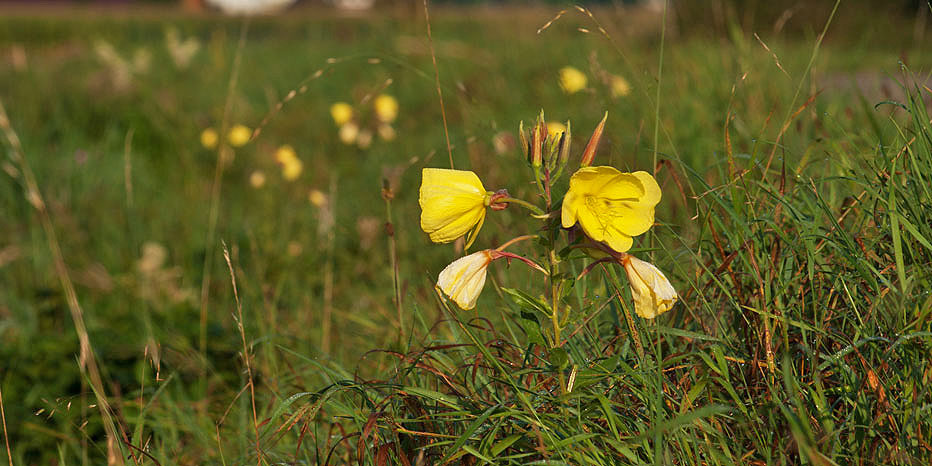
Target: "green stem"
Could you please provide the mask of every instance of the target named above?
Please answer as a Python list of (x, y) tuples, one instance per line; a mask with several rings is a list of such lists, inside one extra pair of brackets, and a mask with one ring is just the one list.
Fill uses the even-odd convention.
[(509, 197), (507, 197), (497, 201), (503, 203), (514, 203), (526, 208), (538, 215), (544, 215), (544, 212), (540, 208), (529, 202), (520, 199)]

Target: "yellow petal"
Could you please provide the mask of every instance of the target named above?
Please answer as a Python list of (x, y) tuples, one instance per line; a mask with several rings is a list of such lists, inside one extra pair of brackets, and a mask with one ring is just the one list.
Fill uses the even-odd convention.
[(470, 244), (481, 227), (485, 217), (488, 194), (478, 177), (474, 172), (448, 169), (426, 168), (422, 172), (422, 182), (419, 194), (419, 203), (422, 210), (420, 222), (422, 230), (427, 232), (433, 242), (444, 243), (450, 242), (462, 236), (469, 234), (467, 239)]
[(679, 297), (672, 285), (662, 272), (653, 265), (629, 255), (625, 260), (624, 265), (629, 281), (635, 303), (635, 311), (639, 316), (650, 319), (671, 309)]
[(578, 196), (570, 189), (564, 197), (561, 212), (561, 223), (564, 228), (571, 228), (577, 222)]
[(490, 250), (484, 250), (463, 257), (450, 264), (439, 274), (437, 286), (462, 309), (467, 310), (474, 308), (486, 280), (487, 268), (492, 259)]

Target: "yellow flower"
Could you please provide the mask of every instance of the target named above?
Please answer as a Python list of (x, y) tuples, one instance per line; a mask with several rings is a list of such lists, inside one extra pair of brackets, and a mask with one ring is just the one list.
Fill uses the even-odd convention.
[(337, 126), (342, 126), (351, 120), (354, 114), (353, 108), (347, 103), (343, 102), (335, 102), (330, 108), (331, 115), (334, 121)]
[(283, 165), (288, 163), (288, 162), (297, 158), (296, 152), (292, 146), (287, 144), (279, 147), (276, 151), (275, 158), (278, 163)]
[(564, 198), (562, 208), (562, 224), (564, 228), (570, 228), (578, 221), (584, 232), (593, 240), (604, 242), (612, 249), (618, 252), (628, 251), (633, 242), (632, 237), (645, 233), (654, 224), (654, 208), (661, 198), (661, 190), (653, 177), (646, 172), (622, 173), (611, 166), (583, 167), (571, 176), (569, 190)]
[(283, 164), (282, 170), (282, 174), (285, 179), (289, 181), (293, 181), (299, 177), (303, 170), (303, 163), (299, 158), (294, 158)]
[(623, 97), (629, 95), (631, 88), (630, 84), (625, 78), (616, 75), (612, 75), (610, 84), (611, 90), (611, 94), (613, 98)]
[(552, 139), (557, 138), (566, 131), (566, 127), (564, 124), (557, 122), (554, 121), (546, 123), (548, 138)]
[(356, 142), (358, 136), (360, 131), (358, 126), (352, 122), (347, 122), (340, 127), (338, 132), (338, 136), (341, 141), (345, 144), (350, 145)]
[(257, 170), (251, 173), (249, 180), (251, 186), (257, 189), (263, 187), (266, 181), (266, 178), (263, 172)]
[(219, 136), (217, 132), (214, 128), (205, 128), (200, 135), (200, 141), (203, 147), (210, 150), (215, 149), (219, 140)]
[(312, 189), (309, 193), (308, 199), (310, 203), (316, 207), (321, 208), (327, 203), (327, 196), (322, 192), (316, 189)]
[(241, 124), (237, 124), (232, 127), (228, 133), (227, 138), (231, 146), (236, 147), (241, 147), (248, 143), (252, 134), (252, 129)]
[(432, 241), (438, 243), (446, 243), (451, 242), (466, 234), (466, 249), (472, 244), (484, 221), (486, 209), (490, 202), (492, 193), (486, 191), (477, 175), (470, 171), (433, 168), (423, 168), (422, 173), (422, 182), (419, 194), (419, 203), (422, 210), (420, 221), (421, 229), (427, 233)]
[(378, 120), (382, 122), (389, 123), (393, 121), (397, 118), (399, 107), (398, 101), (392, 95), (382, 94), (375, 98), (374, 103), (375, 114)]
[(672, 285), (662, 272), (653, 265), (627, 254), (622, 260), (630, 285), (635, 304), (635, 311), (639, 316), (650, 319), (671, 309), (679, 297)]
[(466, 310), (473, 309), (485, 283), (488, 265), (492, 262), (492, 250), (483, 250), (463, 257), (451, 263), (439, 274), (437, 286), (462, 309)]
[(563, 91), (568, 94), (573, 94), (583, 89), (587, 86), (587, 78), (585, 74), (576, 68), (567, 66), (560, 69), (559, 74), (559, 84)]

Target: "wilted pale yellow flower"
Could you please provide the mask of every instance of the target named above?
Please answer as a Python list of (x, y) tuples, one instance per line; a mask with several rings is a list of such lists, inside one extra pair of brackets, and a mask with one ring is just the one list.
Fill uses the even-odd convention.
[(248, 127), (238, 123), (231, 128), (227, 136), (228, 141), (232, 147), (241, 147), (248, 143), (252, 134), (252, 130)]
[(548, 138), (557, 138), (566, 131), (566, 126), (560, 122), (552, 121), (546, 123), (547, 130), (548, 134)]
[(474, 308), (479, 295), (486, 281), (487, 269), (492, 260), (492, 250), (482, 250), (463, 257), (451, 263), (439, 274), (437, 286), (462, 309), (467, 310)]
[(629, 95), (631, 90), (631, 87), (629, 83), (625, 78), (616, 75), (612, 75), (610, 84), (611, 90), (611, 94), (613, 98), (623, 97)]
[(625, 255), (622, 260), (631, 288), (633, 298), (635, 302), (635, 311), (639, 316), (650, 319), (671, 309), (679, 297), (672, 285), (662, 272), (652, 264), (638, 259), (630, 255)]
[(252, 172), (249, 179), (250, 185), (255, 188), (260, 188), (264, 186), (266, 179), (265, 174), (261, 171), (255, 170), (257, 171)]
[(560, 69), (559, 74), (559, 84), (563, 91), (568, 94), (573, 94), (587, 87), (587, 78), (585, 74), (579, 70), (573, 67), (568, 66)]
[(420, 221), (421, 229), (427, 233), (432, 241), (438, 243), (446, 243), (451, 242), (466, 234), (466, 249), (471, 245), (482, 225), (493, 193), (486, 191), (477, 175), (470, 171), (433, 168), (423, 168), (422, 173), (422, 182), (419, 193), (419, 203), (422, 210)]
[(288, 163), (293, 160), (297, 159), (297, 154), (293, 147), (287, 144), (286, 144), (279, 147), (276, 151), (275, 156), (276, 162), (283, 165)]
[(303, 170), (303, 162), (297, 158), (293, 158), (283, 164), (282, 169), (282, 175), (287, 181), (292, 181), (298, 178), (301, 174)]
[(327, 196), (322, 192), (316, 189), (310, 190), (308, 198), (310, 203), (316, 207), (320, 208), (326, 205), (327, 201)]
[(203, 130), (200, 135), (200, 139), (201, 145), (205, 148), (209, 150), (215, 149), (219, 140), (219, 136), (217, 132), (214, 128), (209, 127)]
[(388, 141), (395, 139), (396, 135), (395, 129), (389, 124), (385, 123), (378, 125), (377, 130), (378, 134), (383, 140)]
[(359, 127), (355, 123), (351, 122), (347, 122), (340, 127), (338, 132), (338, 136), (341, 142), (347, 145), (354, 144), (359, 134)]
[(398, 101), (392, 95), (382, 94), (375, 98), (374, 105), (375, 114), (378, 120), (387, 123), (393, 122), (397, 118), (399, 107)]
[(632, 237), (645, 233), (654, 224), (654, 208), (661, 198), (661, 191), (655, 179), (647, 172), (622, 173), (611, 166), (583, 167), (571, 176), (569, 190), (564, 198), (562, 208), (562, 224), (564, 228), (570, 228), (578, 221), (584, 232), (593, 240), (604, 242), (612, 249), (618, 252), (628, 251), (633, 242)]
[(337, 126), (343, 126), (353, 118), (354, 112), (352, 106), (344, 102), (335, 102), (330, 108), (331, 115), (334, 121)]

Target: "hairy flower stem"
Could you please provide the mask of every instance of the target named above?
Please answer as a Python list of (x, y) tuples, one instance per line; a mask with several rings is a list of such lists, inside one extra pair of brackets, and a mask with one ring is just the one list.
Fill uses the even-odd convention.
[(520, 199), (510, 197), (506, 197), (499, 200), (498, 202), (508, 204), (513, 203), (529, 209), (537, 215), (544, 215), (544, 211), (538, 207), (531, 203)]
[(494, 250), (499, 251), (503, 251), (512, 245), (525, 240), (538, 238), (538, 235), (523, 235), (514, 238), (504, 243)]

